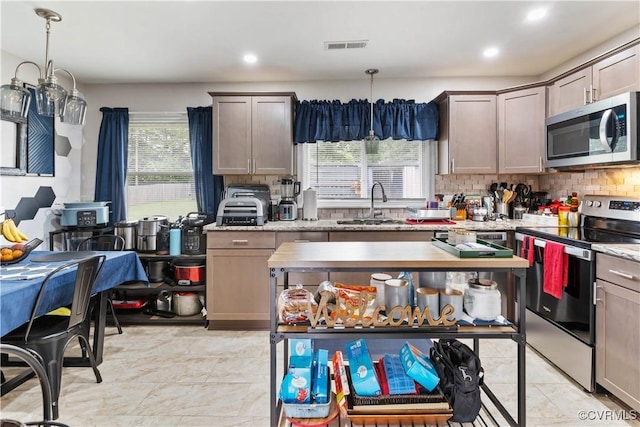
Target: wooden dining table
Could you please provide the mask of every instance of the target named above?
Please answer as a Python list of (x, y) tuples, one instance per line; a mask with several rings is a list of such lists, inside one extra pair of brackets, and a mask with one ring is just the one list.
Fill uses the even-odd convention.
[[(28, 322), (38, 293), (43, 281), (49, 272), (60, 266), (79, 258), (99, 254), (106, 255), (105, 264), (96, 281), (93, 291), (97, 300), (94, 318), (93, 351), (97, 364), (101, 363), (103, 359), (104, 339), (106, 322), (107, 300), (103, 293), (121, 284), (129, 282), (139, 282), (148, 283), (147, 275), (136, 252), (128, 251), (102, 251), (72, 252), (50, 251), (33, 251), (23, 260), (18, 263), (0, 266), (0, 337)], [(48, 284), (37, 316), (58, 308), (72, 303), (75, 278), (75, 268), (70, 268), (53, 277)], [(87, 358), (65, 358), (65, 366), (89, 366)], [(14, 387), (5, 383), (2, 387), (2, 395)]]

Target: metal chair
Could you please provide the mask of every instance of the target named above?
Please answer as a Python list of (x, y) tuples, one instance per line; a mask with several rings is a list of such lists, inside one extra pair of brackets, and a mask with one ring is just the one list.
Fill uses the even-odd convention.
[[(116, 235), (101, 235), (97, 236), (92, 236), (81, 241), (77, 249), (79, 251), (123, 251), (125, 247), (125, 240), (123, 237)], [(120, 335), (124, 332), (117, 318), (111, 296), (107, 296), (107, 304), (112, 316), (115, 325)]]
[[(30, 350), (35, 353), (41, 358), (51, 387), (52, 419), (58, 419), (58, 408), (64, 353), (69, 343), (78, 336), (82, 349), (86, 352), (98, 383), (103, 382), (88, 340), (84, 334), (83, 328), (89, 312), (90, 300), (94, 286), (106, 259), (106, 255), (97, 255), (91, 257), (73, 261), (57, 268), (48, 274), (43, 281), (32, 309), (29, 322), (6, 335), (1, 338), (1, 342)], [(70, 316), (45, 315), (38, 316), (41, 303), (51, 280), (61, 272), (76, 267), (73, 299)]]

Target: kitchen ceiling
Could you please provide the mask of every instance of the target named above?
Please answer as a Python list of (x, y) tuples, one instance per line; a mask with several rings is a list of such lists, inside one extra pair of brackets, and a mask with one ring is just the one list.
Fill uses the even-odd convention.
[[(364, 69), (380, 68), (379, 78), (468, 77), (481, 76), (537, 76), (626, 30), (640, 27), (640, 1), (630, 1), (312, 1), (0, 1), (2, 50), (39, 64), (45, 61), (45, 22), (34, 13), (34, 7), (50, 8), (64, 17), (60, 23), (52, 23), (50, 53), (56, 67), (69, 69), (84, 84), (127, 83), (283, 81), (305, 81), (365, 78)], [(326, 42), (367, 40), (366, 48), (325, 50)], [(547, 16), (536, 24), (524, 22), (526, 15), (533, 7), (548, 8)], [(489, 60), (482, 57), (482, 51), (489, 46), (498, 46), (501, 54)], [(258, 62), (252, 65), (243, 64), (242, 58), (245, 53), (257, 54)], [(3, 76), (3, 85), (11, 76)]]

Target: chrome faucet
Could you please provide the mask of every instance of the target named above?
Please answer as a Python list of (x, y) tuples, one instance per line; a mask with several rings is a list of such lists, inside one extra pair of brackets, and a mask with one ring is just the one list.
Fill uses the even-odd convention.
[(376, 215), (375, 216), (374, 199), (374, 190), (377, 185), (380, 187), (382, 194), (382, 199), (383, 203), (387, 202), (387, 198), (383, 185), (379, 181), (375, 181), (372, 186), (371, 189), (371, 203), (369, 215), (370, 218), (374, 218)]

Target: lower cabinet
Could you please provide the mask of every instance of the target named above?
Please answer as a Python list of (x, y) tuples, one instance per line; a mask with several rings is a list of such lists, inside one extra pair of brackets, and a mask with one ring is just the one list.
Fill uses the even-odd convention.
[(596, 260), (596, 274), (598, 278), (596, 282), (596, 382), (635, 410), (640, 412), (640, 365), (637, 360), (640, 353), (640, 268), (639, 263), (598, 253)]
[(209, 329), (268, 329), (270, 316), (269, 273), (267, 262), (275, 248), (275, 232), (247, 232), (209, 232), (207, 238), (207, 316)]

